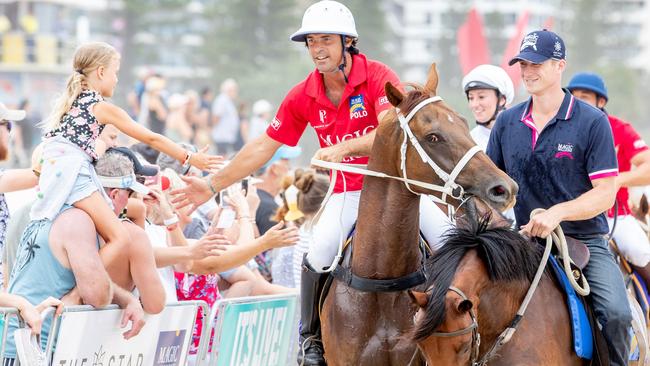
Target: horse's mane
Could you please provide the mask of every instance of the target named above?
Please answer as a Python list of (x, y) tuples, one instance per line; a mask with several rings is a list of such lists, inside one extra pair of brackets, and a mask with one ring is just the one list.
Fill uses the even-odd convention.
[(485, 264), (489, 278), (492, 282), (532, 281), (541, 260), (541, 247), (525, 238), (509, 227), (489, 227), (490, 214), (477, 219), (470, 215), (463, 223), (459, 223), (458, 227), (451, 229), (445, 234), (445, 245), (436, 252), (427, 265), (428, 276), (427, 287), (432, 285), (432, 291), (426, 308), (425, 315), (412, 336), (417, 342), (426, 338), (438, 328), (444, 322), (446, 311), (445, 298), (461, 260), (469, 250), (475, 249), (479, 257)]

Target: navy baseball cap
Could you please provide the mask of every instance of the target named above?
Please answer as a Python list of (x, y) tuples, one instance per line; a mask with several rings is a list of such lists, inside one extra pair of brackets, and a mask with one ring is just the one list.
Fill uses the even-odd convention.
[(544, 29), (540, 31), (534, 31), (526, 35), (522, 41), (520, 48), (520, 53), (509, 61), (510, 66), (522, 60), (536, 64), (540, 64), (549, 59), (561, 60), (566, 58), (566, 50), (564, 42), (558, 35), (553, 32)]
[(121, 154), (125, 156), (131, 160), (134, 166), (134, 172), (136, 175), (149, 176), (154, 176), (158, 174), (158, 167), (153, 165), (148, 165), (142, 164), (136, 156), (133, 151), (126, 147), (114, 147), (107, 150), (106, 153), (117, 153)]

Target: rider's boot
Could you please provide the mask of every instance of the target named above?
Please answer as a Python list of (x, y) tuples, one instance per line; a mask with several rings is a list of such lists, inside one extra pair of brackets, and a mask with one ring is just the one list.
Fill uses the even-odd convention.
[(639, 274), (645, 283), (646, 286), (650, 286), (650, 263), (643, 267), (641, 267), (633, 266), (635, 271)]
[(301, 279), (301, 306), (300, 347), (298, 354), (298, 365), (311, 366), (325, 366), (324, 353), (321, 337), (320, 325), (319, 302), (320, 294), (328, 274), (316, 272), (308, 262), (305, 255), (303, 261), (303, 265)]

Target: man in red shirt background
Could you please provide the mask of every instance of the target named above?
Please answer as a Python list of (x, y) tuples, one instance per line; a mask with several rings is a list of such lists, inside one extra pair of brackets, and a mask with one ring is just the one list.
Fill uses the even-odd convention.
[[(607, 114), (612, 130), (619, 168), (619, 175), (616, 181), (618, 189), (616, 199), (617, 204), (608, 211), (608, 221), (611, 229), (615, 215), (618, 215), (616, 227), (613, 237), (621, 253), (642, 277), (646, 284), (650, 284), (650, 242), (631, 212), (628, 201), (629, 197), (628, 187), (645, 186), (650, 184), (650, 151), (648, 147), (632, 125), (606, 112), (604, 108), (608, 101), (608, 93), (603, 79), (596, 74), (583, 72), (574, 75), (567, 87), (574, 96), (601, 110)], [(614, 212), (617, 206), (619, 212)]]

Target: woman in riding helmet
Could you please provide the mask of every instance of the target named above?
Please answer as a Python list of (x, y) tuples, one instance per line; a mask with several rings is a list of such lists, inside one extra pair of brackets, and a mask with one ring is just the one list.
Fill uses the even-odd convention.
[(512, 80), (502, 68), (492, 65), (484, 64), (478, 66), (469, 72), (462, 80), (463, 89), (467, 97), (468, 103), (476, 121), (476, 126), (470, 133), (475, 142), (485, 151), (489, 140), (491, 129), (499, 113), (504, 110), (511, 104), (514, 98), (514, 88)]

